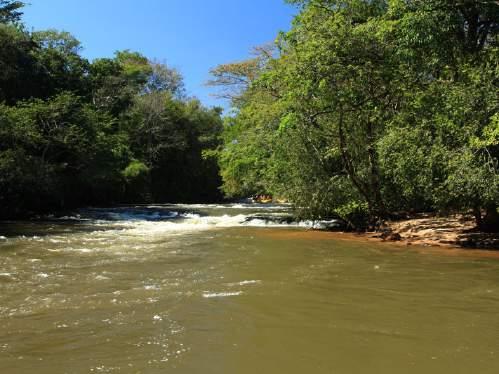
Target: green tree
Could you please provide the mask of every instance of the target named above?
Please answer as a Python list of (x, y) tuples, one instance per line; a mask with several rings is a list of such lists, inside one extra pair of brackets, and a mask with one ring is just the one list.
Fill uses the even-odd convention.
[(37, 47), (35, 42), (31, 38), (29, 34), (11, 25), (0, 24), (0, 102), (5, 102), (12, 104), (18, 100), (40, 96), (40, 88), (38, 84), (41, 68), (34, 55)]
[[(14, 107), (0, 106), (1, 135), (0, 152), (2, 163), (2, 176), (0, 194), (5, 214), (33, 210), (40, 211), (54, 209), (70, 208), (86, 202), (97, 201), (96, 196), (109, 202), (112, 195), (102, 194), (109, 186), (109, 181), (116, 182), (113, 174), (118, 177), (120, 168), (127, 164), (125, 159), (120, 161), (120, 157), (126, 157), (126, 152), (119, 151), (105, 132), (105, 123), (113, 119), (95, 111), (72, 94), (64, 93), (44, 102), (39, 99), (23, 102)], [(97, 168), (105, 171), (105, 178), (96, 172)]]
[(220, 145), (221, 121), (221, 109), (205, 109), (197, 100), (186, 97), (182, 75), (165, 64), (151, 61), (139, 53), (128, 50), (116, 52), (114, 58), (97, 59), (90, 63), (80, 55), (82, 46), (70, 33), (51, 29), (29, 33), (20, 24), (20, 2), (0, 0), (0, 95), (0, 214), (1, 218), (72, 208), (88, 204), (111, 204), (120, 202), (171, 201), (204, 201), (220, 199), (219, 188), (220, 182), (216, 160), (208, 155)]
[[(259, 186), (290, 199), (301, 214), (313, 217), (337, 215), (359, 227), (364, 210), (372, 225), (398, 210), (473, 211), (483, 228), (497, 226), (497, 154), (498, 72), (497, 61), (498, 3), (491, 1), (419, 1), (311, 0), (307, 1), (289, 1), (302, 7), (291, 30), (278, 39), (280, 54), (266, 60), (253, 79), (239, 81), (240, 69), (229, 75), (231, 65), (222, 66), (216, 72), (214, 82), (230, 85), (244, 84), (233, 101), (238, 109), (225, 131), (225, 145), (219, 155), (225, 191), (231, 195), (257, 190)], [(258, 121), (260, 112), (269, 114)], [(279, 110), (267, 112), (269, 105)]]
[(89, 65), (88, 61), (80, 56), (82, 48), (81, 43), (73, 36), (67, 32), (61, 32), (53, 30), (40, 31), (32, 33), (32, 40), (36, 43), (38, 47), (35, 51), (34, 55), (41, 69), (39, 83), (43, 96), (48, 97), (64, 91), (70, 91), (78, 94), (82, 96), (87, 94), (88, 87), (87, 80)]
[(169, 68), (167, 64), (153, 61), (154, 62), (149, 62), (151, 69), (148, 81), (145, 87), (145, 93), (163, 92), (167, 92), (180, 99), (185, 98), (185, 87), (183, 78), (179, 71), (175, 69)]
[(18, 23), (21, 19), (23, 13), (19, 10), (25, 5), (23, 2), (15, 0), (0, 0), (0, 23)]
[(132, 149), (137, 157), (142, 160), (149, 171), (149, 189), (150, 199), (163, 202), (180, 201), (193, 201), (216, 200), (220, 198), (218, 191), (219, 181), (216, 161), (203, 157), (203, 152), (216, 148), (219, 143), (218, 137), (221, 131), (220, 111), (216, 109), (209, 110), (202, 107), (197, 100), (183, 101), (175, 98), (168, 92), (154, 92), (149, 94), (138, 96), (131, 112), (128, 128)]

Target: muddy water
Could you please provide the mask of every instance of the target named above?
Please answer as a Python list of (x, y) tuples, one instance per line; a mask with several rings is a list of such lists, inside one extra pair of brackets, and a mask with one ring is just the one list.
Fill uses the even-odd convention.
[(429, 254), (416, 249), (402, 250), (379, 244), (336, 240), (326, 235), (305, 232), (308, 223), (293, 223), (282, 219), (286, 207), (256, 210), (251, 206), (165, 206), (147, 208), (82, 211), (79, 216), (28, 223), (6, 223), (0, 226), (0, 373), (11, 373), (301, 373), (499, 373), (499, 259), (466, 255)]

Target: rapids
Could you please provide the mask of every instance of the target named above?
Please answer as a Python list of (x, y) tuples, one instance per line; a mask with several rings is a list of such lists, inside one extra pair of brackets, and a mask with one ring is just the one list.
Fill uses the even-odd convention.
[(340, 240), (333, 235), (311, 231), (312, 227), (338, 224), (334, 222), (298, 222), (292, 219), (287, 205), (168, 205), (85, 209), (64, 217), (46, 217), (36, 221), (0, 223), (0, 373), (7, 373), (276, 373), (471, 373), (499, 373), (499, 258), (422, 250), (418, 248), (405, 249), (376, 243)]

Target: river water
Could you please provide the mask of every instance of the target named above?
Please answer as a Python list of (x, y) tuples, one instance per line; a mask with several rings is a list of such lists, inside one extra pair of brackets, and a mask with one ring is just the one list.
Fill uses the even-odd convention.
[(0, 224), (0, 373), (262, 373), (395, 373), (499, 373), (499, 258), (476, 253), (405, 248), (356, 240), (343, 240), (336, 235), (307, 230), (311, 223), (294, 223), (281, 217), (287, 213), (287, 207), (273, 206), (262, 208), (252, 205), (171, 205), (167, 206), (84, 210), (73, 216), (30, 222), (13, 222)]

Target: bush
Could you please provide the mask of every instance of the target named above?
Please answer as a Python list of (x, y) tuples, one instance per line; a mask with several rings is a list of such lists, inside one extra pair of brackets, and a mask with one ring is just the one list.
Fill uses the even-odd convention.
[(369, 224), (369, 220), (370, 216), (368, 208), (368, 204), (364, 202), (353, 201), (335, 209), (335, 213), (338, 217), (346, 222), (349, 229), (356, 230), (363, 230), (367, 228)]

